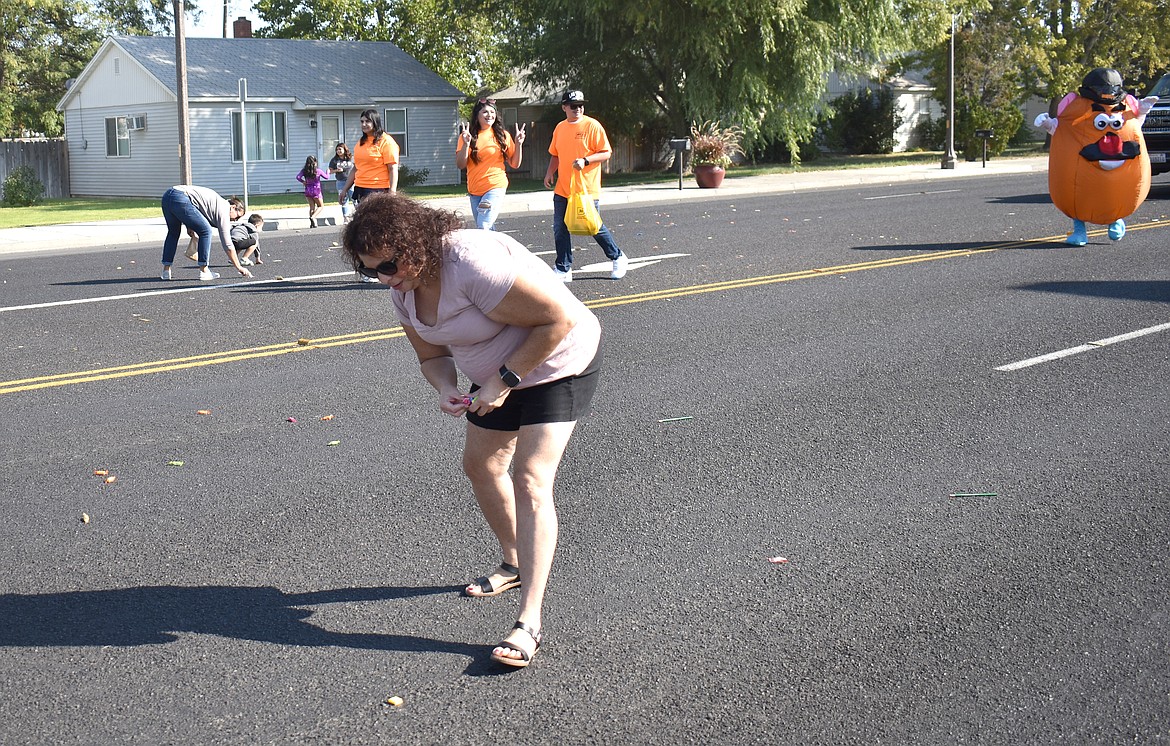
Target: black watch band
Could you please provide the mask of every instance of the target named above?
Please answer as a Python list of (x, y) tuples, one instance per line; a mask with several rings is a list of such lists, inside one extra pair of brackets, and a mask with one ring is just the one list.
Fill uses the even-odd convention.
[(514, 388), (520, 385), (522, 379), (514, 372), (509, 369), (506, 364), (500, 367), (499, 374), (505, 385), (509, 388)]

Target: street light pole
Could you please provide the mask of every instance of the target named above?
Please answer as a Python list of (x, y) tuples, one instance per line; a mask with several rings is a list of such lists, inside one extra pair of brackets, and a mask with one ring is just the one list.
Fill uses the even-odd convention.
[(184, 0), (173, 0), (174, 12), (176, 56), (176, 79), (179, 161), (179, 184), (192, 185), (192, 171), (189, 147), (189, 122), (184, 15)]
[(955, 51), (955, 15), (952, 11), (948, 64), (948, 105), (946, 125), (946, 136), (945, 151), (942, 157), (941, 169), (956, 169), (956, 156), (954, 146), (954, 99), (955, 77), (954, 65)]

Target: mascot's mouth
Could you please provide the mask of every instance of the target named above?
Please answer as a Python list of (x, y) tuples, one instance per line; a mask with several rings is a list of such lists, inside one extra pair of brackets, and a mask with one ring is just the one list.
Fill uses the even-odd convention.
[(1136, 141), (1131, 140), (1123, 142), (1117, 134), (1111, 132), (1105, 134), (1096, 142), (1082, 148), (1080, 152), (1081, 157), (1087, 160), (1097, 162), (1100, 167), (1106, 170), (1112, 170), (1122, 165), (1127, 160), (1131, 160), (1140, 156), (1141, 152), (1140, 144)]

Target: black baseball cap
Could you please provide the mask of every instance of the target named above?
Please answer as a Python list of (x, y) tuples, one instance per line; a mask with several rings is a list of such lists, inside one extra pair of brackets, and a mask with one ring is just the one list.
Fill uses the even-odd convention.
[(569, 104), (585, 104), (586, 102), (583, 92), (579, 90), (566, 90), (562, 96), (561, 103), (562, 105)]
[(1125, 98), (1122, 77), (1117, 70), (1109, 68), (1095, 68), (1086, 75), (1078, 92), (1082, 96), (1100, 104), (1120, 104)]

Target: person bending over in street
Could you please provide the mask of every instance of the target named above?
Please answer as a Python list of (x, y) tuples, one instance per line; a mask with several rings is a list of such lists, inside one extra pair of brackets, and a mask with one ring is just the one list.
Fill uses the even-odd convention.
[(240, 263), (230, 236), (231, 223), (243, 216), (245, 211), (242, 201), (235, 197), (228, 200), (209, 188), (191, 185), (177, 185), (165, 191), (161, 201), (162, 211), (168, 230), (163, 249), (161, 279), (172, 280), (172, 267), (181, 233), (184, 227), (195, 233), (198, 239), (197, 262), (200, 267), (199, 279), (205, 282), (219, 278), (219, 274), (211, 271), (209, 265), (212, 225), (218, 230), (220, 243), (232, 264), (243, 277), (252, 277), (251, 272)]
[[(398, 194), (367, 197), (343, 231), (343, 250), (355, 270), (390, 287), (392, 304), (419, 361), (423, 376), (438, 391), (437, 407), (448, 416), (467, 416), (463, 465), (480, 508), (499, 545), (503, 560), (497, 569), (468, 585), (463, 593), (475, 597), (493, 596), (520, 585), (518, 622), (491, 654), (492, 660), (511, 667), (527, 667), (542, 641), (542, 604), (556, 546), (558, 527), (552, 491), (558, 467), (579, 418), (588, 413), (600, 370), (600, 326), (596, 316), (557, 279), (547, 264), (510, 236), (496, 232), (464, 229), (456, 214), (434, 209)], [(470, 392), (459, 388), (460, 371), (471, 381)]]

